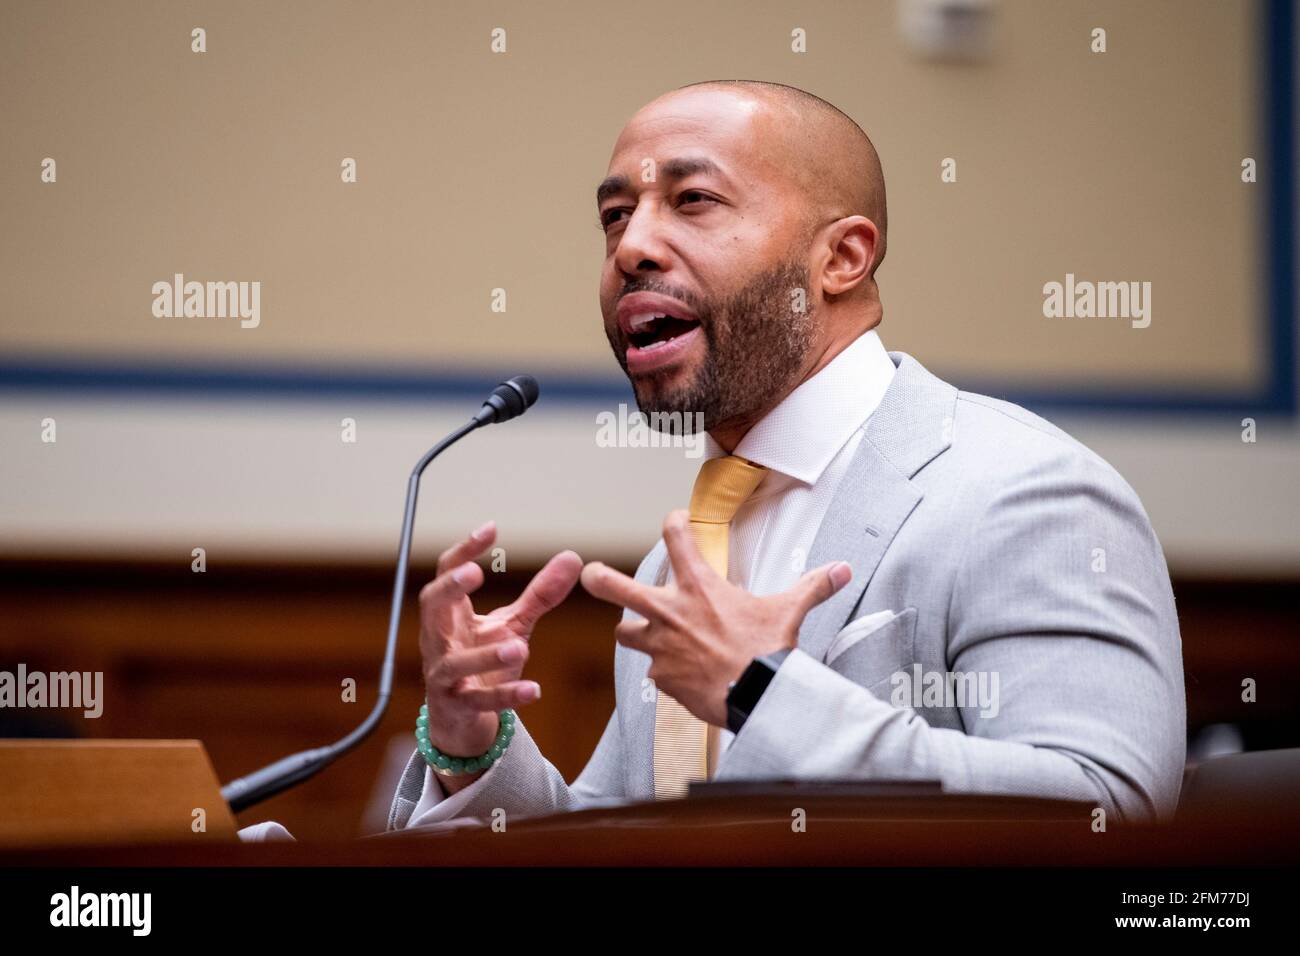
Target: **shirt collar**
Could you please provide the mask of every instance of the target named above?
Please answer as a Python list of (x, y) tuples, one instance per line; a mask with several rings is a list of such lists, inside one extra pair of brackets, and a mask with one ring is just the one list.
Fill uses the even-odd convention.
[[(744, 435), (733, 454), (813, 486), (855, 431), (862, 426), (878, 406), (897, 369), (873, 328), (856, 339), (814, 376), (797, 387)], [(727, 454), (710, 434), (706, 433), (705, 452), (707, 459)]]

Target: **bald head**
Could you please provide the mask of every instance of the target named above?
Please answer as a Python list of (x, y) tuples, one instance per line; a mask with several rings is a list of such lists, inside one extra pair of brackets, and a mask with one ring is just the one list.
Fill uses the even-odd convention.
[(768, 81), (746, 80), (710, 80), (684, 86), (661, 97), (659, 101), (685, 90), (716, 89), (753, 97), (771, 110), (774, 123), (765, 125), (778, 141), (772, 144), (785, 155), (785, 167), (806, 196), (809, 232), (831, 220), (858, 214), (871, 220), (880, 230), (879, 248), (871, 272), (872, 276), (883, 260), (887, 244), (887, 210), (885, 182), (879, 156), (869, 137), (852, 118), (824, 99), (798, 88)]

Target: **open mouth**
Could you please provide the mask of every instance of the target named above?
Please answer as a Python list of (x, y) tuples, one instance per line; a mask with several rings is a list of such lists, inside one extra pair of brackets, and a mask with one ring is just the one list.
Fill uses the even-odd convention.
[(698, 320), (677, 317), (666, 313), (648, 314), (632, 316), (629, 324), (628, 339), (631, 346), (643, 351), (652, 351), (691, 331), (699, 326)]

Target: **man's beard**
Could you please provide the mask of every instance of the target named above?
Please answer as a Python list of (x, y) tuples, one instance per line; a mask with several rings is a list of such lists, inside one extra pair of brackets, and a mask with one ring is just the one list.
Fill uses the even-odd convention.
[[(771, 406), (801, 369), (815, 342), (815, 326), (806, 264), (797, 258), (760, 275), (714, 309), (696, 301), (687, 301), (696, 309), (706, 346), (704, 358), (689, 383), (669, 388), (666, 384), (677, 370), (648, 374), (631, 380), (639, 410), (654, 422), (701, 421), (692, 417), (699, 413), (704, 431)], [(625, 291), (661, 291), (672, 295), (668, 289), (638, 282)], [(616, 355), (626, 374), (627, 360), (607, 328)], [(805, 310), (796, 311), (796, 291)]]

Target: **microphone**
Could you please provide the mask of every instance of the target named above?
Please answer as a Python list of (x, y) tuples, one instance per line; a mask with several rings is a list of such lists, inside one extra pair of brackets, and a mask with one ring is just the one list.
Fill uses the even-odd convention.
[(386, 647), (381, 669), (378, 698), (369, 715), (351, 733), (330, 745), (303, 751), (288, 756), (223, 786), (221, 794), (235, 813), (275, 795), (313, 776), (354, 748), (374, 730), (386, 709), (391, 694), (397, 638), (404, 595), (420, 479), (428, 464), (443, 451), (472, 431), (489, 424), (507, 421), (522, 414), (535, 403), (539, 395), (539, 384), (531, 375), (517, 375), (499, 384), (476, 414), (432, 448), (419, 460), (409, 476), (391, 605)]
[(482, 408), (473, 418), (482, 425), (507, 421), (522, 414), (537, 401), (539, 393), (539, 386), (535, 378), (529, 375), (517, 375), (498, 385), (484, 403)]

